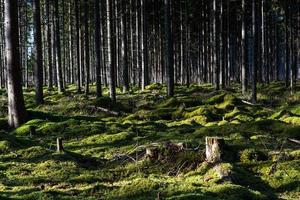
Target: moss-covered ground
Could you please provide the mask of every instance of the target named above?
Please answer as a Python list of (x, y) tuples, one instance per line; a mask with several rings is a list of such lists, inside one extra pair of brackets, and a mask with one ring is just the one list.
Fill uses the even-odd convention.
[[(258, 105), (252, 105), (245, 102), (249, 96), (242, 96), (238, 87), (234, 86), (230, 89), (215, 92), (211, 85), (193, 85), (189, 88), (176, 86), (176, 96), (167, 99), (164, 86), (157, 84), (150, 85), (144, 92), (135, 89), (125, 94), (118, 92), (118, 104), (113, 104), (109, 99), (105, 88), (103, 98), (95, 99), (94, 88), (91, 96), (77, 95), (75, 87), (69, 87), (65, 94), (45, 90), (45, 104), (37, 107), (34, 102), (34, 90), (25, 90), (25, 99), (30, 118), (26, 124), (15, 130), (9, 129), (6, 123), (6, 96), (4, 91), (0, 91), (0, 199), (135, 199), (295, 199), (300, 199), (300, 152), (299, 145), (289, 141), (290, 138), (300, 140), (300, 92), (291, 95), (281, 82), (258, 86)], [(205, 136), (219, 136), (225, 138), (226, 146), (223, 163), (212, 165), (205, 162)], [(152, 160), (144, 156), (146, 147), (154, 147), (159, 149), (158, 159)], [(56, 153), (56, 137), (63, 138), (65, 152)], [(97, 106), (120, 112), (120, 116), (111, 115), (97, 110)], [(179, 142), (184, 149), (167, 148), (168, 144), (178, 144)], [(30, 130), (34, 126), (37, 134), (31, 135)]]

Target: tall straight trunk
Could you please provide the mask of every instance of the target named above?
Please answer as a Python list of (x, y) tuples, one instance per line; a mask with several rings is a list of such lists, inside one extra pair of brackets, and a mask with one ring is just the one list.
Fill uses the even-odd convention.
[(183, 26), (184, 28), (183, 12), (183, 8), (182, 1), (180, 1), (180, 75), (181, 85), (185, 84), (184, 83), (184, 30)]
[(190, 85), (190, 74), (189, 57), (189, 39), (188, 41), (189, 34), (189, 30), (188, 17), (189, 13), (188, 4), (188, 0), (185, 0), (185, 56), (184, 61), (186, 69), (186, 84), (188, 88)]
[(40, 9), (40, 0), (34, 0), (34, 16), (35, 32), (34, 30), (35, 46), (36, 62), (34, 66), (34, 71), (36, 96), (36, 102), (37, 104), (41, 104), (44, 102), (43, 97), (43, 59), (42, 40), (41, 26)]
[(52, 40), (51, 30), (52, 30), (51, 26), (52, 22), (50, 20), (50, 0), (46, 0), (46, 20), (47, 32), (46, 30), (47, 38), (47, 48), (48, 66), (48, 88), (51, 89), (52, 89), (53, 85), (53, 81), (52, 74), (53, 74), (52, 69), (53, 68), (52, 63), (52, 44), (51, 40)]
[(7, 82), (8, 104), (8, 122), (11, 127), (18, 127), (22, 124), (27, 121), (27, 116), (22, 89), (21, 80), (21, 74), (19, 50), (19, 46), (18, 19), (18, 13), (17, 0), (4, 0), (5, 10), (5, 24), (4, 22), (5, 30), (5, 48), (7, 63)]
[(253, 58), (252, 75), (252, 103), (254, 103), (254, 105), (257, 101), (257, 85), (256, 87), (257, 79), (257, 56), (258, 58), (257, 51), (257, 41), (256, 24), (257, 21), (256, 16), (256, 0), (252, 0), (252, 26), (253, 44)]
[[(262, 75), (260, 76), (263, 76), (263, 71), (265, 68), (265, 29), (264, 31), (265, 27), (265, 20), (264, 22), (265, 18), (264, 11), (265, 0), (261, 0), (261, 59), (260, 57), (261, 61), (261, 71)], [(276, 29), (275, 32), (276, 34)]]
[(76, 50), (77, 68), (77, 93), (81, 93), (81, 71), (80, 73), (81, 66), (81, 62), (80, 45), (80, 19), (79, 6), (80, 0), (75, 0), (75, 11), (76, 31)]
[(245, 28), (245, 18), (246, 14), (245, 5), (245, 0), (242, 0), (242, 20), (241, 18), (242, 26), (242, 33), (241, 44), (242, 66), (242, 92), (244, 96), (247, 90), (247, 77), (246, 70), (247, 65), (246, 60), (246, 51), (247, 47), (245, 41), (245, 37), (246, 33)]
[(174, 69), (173, 50), (173, 41), (171, 27), (171, 23), (170, 4), (170, 0), (164, 0), (165, 16), (165, 32), (166, 48), (165, 46), (166, 54), (166, 59), (167, 79), (167, 92), (168, 96), (174, 96)]
[(219, 66), (217, 63), (217, 49), (219, 44), (217, 44), (218, 33), (217, 32), (217, 25), (216, 20), (217, 6), (216, 1), (218, 0), (213, 0), (212, 20), (212, 29), (213, 33), (212, 34), (212, 51), (213, 51), (212, 63), (214, 70), (214, 81), (215, 89), (218, 90), (220, 89), (219, 76)]
[(110, 90), (110, 97), (113, 102), (116, 102), (116, 90), (115, 71), (115, 39), (112, 32), (113, 28), (113, 4), (114, 4), (113, 0), (106, 0), (107, 12), (107, 46), (108, 44), (107, 48), (108, 60), (107, 59), (108, 68), (110, 71), (110, 84), (109, 82)]
[(99, 4), (100, 2), (99, 0), (95, 0), (94, 2), (95, 22), (95, 42), (96, 60), (96, 95), (97, 97), (101, 97), (102, 95), (101, 76), (101, 52), (100, 45), (101, 41), (100, 20), (100, 15), (99, 10), (100, 12), (100, 8)]
[(129, 79), (128, 62), (128, 55), (127, 50), (128, 52), (127, 37), (127, 33), (126, 16), (126, 12), (127, 10), (126, 3), (124, 0), (122, 4), (123, 10), (121, 20), (122, 38), (122, 53), (123, 71), (123, 92), (127, 92), (129, 89)]
[(59, 17), (59, 11), (58, 0), (55, 0), (55, 11), (56, 29), (56, 59), (57, 75), (58, 91), (60, 92), (64, 92), (63, 78), (62, 73), (62, 69), (61, 54), (61, 50), (60, 35), (60, 31), (59, 24), (60, 26)]
[(86, 71), (85, 75), (86, 77), (85, 94), (88, 95), (89, 93), (90, 74), (90, 58), (89, 47), (90, 49), (89, 42), (89, 4), (88, 0), (85, 0), (84, 5), (84, 18), (85, 32), (84, 37), (85, 35), (85, 67)]
[(141, 17), (142, 17), (141, 21), (142, 35), (141, 33), (142, 39), (141, 43), (142, 55), (142, 90), (144, 90), (146, 85), (150, 84), (149, 83), (149, 78), (148, 59), (148, 44), (147, 31), (148, 23), (147, 12), (147, 8), (145, 8), (149, 5), (145, 4), (148, 2), (145, 0), (141, 0)]
[(72, 30), (73, 32), (73, 27), (72, 6), (72, 1), (70, 1), (69, 4), (68, 12), (69, 16), (69, 34), (68, 32), (69, 40), (69, 75), (70, 83), (73, 84), (74, 84), (74, 67), (73, 52), (73, 35)]
[(286, 44), (285, 51), (285, 86), (288, 87), (289, 83), (289, 70), (290, 64), (289, 60), (290, 56), (289, 47), (289, 15), (289, 8), (288, 1), (286, 0), (285, 3), (285, 46)]

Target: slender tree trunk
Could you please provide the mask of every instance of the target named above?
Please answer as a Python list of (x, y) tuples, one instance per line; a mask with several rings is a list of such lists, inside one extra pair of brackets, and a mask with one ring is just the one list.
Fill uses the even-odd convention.
[(86, 77), (85, 94), (88, 95), (89, 93), (90, 74), (90, 61), (89, 42), (89, 4), (88, 0), (85, 0), (84, 3), (84, 14), (85, 32), (85, 62), (86, 74), (85, 72)]
[(245, 27), (245, 18), (246, 14), (245, 5), (245, 0), (242, 0), (242, 17), (241, 22), (242, 20), (242, 34), (241, 43), (241, 47), (242, 53), (241, 51), (242, 57), (242, 92), (244, 96), (247, 90), (247, 77), (246, 70), (247, 65), (246, 60), (246, 50), (247, 48), (245, 44), (245, 34), (246, 36)]
[(107, 44), (108, 62), (107, 60), (109, 71), (110, 69), (110, 97), (114, 103), (116, 100), (116, 91), (115, 72), (115, 39), (112, 33), (113, 27), (113, 6), (114, 2), (111, 0), (106, 0), (107, 12), (107, 37), (108, 41)]
[(123, 5), (123, 9), (121, 21), (122, 37), (122, 52), (123, 70), (123, 92), (127, 92), (129, 89), (129, 80), (128, 63), (128, 55), (127, 50), (128, 52), (127, 37), (127, 33), (126, 16), (126, 12), (127, 10), (126, 3), (124, 0), (122, 4)]
[(256, 0), (252, 0), (252, 25), (253, 43), (253, 58), (252, 75), (252, 103), (254, 103), (254, 105), (257, 101), (257, 89), (256, 85), (257, 81), (257, 45), (256, 20)]
[(216, 16), (217, 6), (216, 1), (218, 0), (213, 0), (213, 4), (212, 21), (212, 27), (213, 25), (212, 32), (213, 30), (212, 37), (212, 50), (213, 56), (212, 60), (213, 62), (212, 64), (214, 68), (214, 81), (215, 89), (218, 90), (220, 89), (219, 78), (219, 65), (217, 63), (217, 51), (218, 45), (216, 41), (218, 36), (216, 29), (217, 29)]
[(52, 28), (51, 26), (52, 22), (50, 20), (50, 0), (46, 0), (46, 20), (47, 32), (46, 30), (47, 37), (47, 41), (48, 49), (47, 47), (48, 65), (48, 88), (51, 90), (53, 86), (53, 82), (52, 73), (53, 75), (52, 68), (53, 68), (52, 63), (52, 44), (51, 40), (52, 40), (51, 32)]
[(166, 52), (166, 58), (167, 78), (167, 92), (168, 96), (174, 96), (174, 70), (173, 51), (173, 41), (171, 29), (171, 23), (170, 4), (170, 0), (164, 0), (165, 14), (165, 28)]
[(76, 30), (76, 49), (77, 67), (77, 93), (81, 93), (81, 74), (80, 70), (81, 68), (81, 62), (80, 45), (80, 17), (79, 6), (80, 0), (75, 0), (75, 6)]
[(64, 92), (63, 78), (62, 74), (62, 70), (61, 53), (61, 44), (60, 40), (59, 17), (59, 11), (58, 0), (55, 0), (55, 11), (56, 29), (56, 59), (57, 75), (58, 91), (60, 92)]
[(95, 41), (96, 59), (96, 95), (97, 97), (101, 97), (102, 95), (101, 76), (101, 54), (100, 45), (101, 41), (100, 28), (100, 12), (99, 14), (100, 9), (99, 5), (100, 1), (99, 0), (95, 0), (94, 2), (95, 6), (94, 8), (95, 16)]
[(36, 62), (34, 66), (35, 68), (34, 72), (36, 73), (34, 75), (35, 79), (36, 99), (36, 101), (37, 104), (41, 104), (44, 102), (43, 97), (43, 59), (42, 40), (41, 27), (40, 8), (40, 0), (34, 0), (34, 15), (35, 21), (34, 19), (35, 25), (35, 30), (34, 34), (35, 38), (35, 45)]

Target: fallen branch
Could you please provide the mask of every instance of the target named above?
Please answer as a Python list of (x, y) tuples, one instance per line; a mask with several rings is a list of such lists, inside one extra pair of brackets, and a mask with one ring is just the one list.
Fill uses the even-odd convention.
[(118, 112), (110, 110), (106, 108), (94, 106), (86, 106), (86, 108), (91, 109), (96, 111), (100, 111), (111, 115), (117, 116), (121, 116), (123, 114), (120, 112)]
[(248, 101), (244, 100), (242, 100), (242, 102), (248, 105), (255, 106), (259, 106), (259, 104), (254, 104)]
[(289, 138), (288, 139), (289, 141), (300, 145), (300, 141), (295, 139)]

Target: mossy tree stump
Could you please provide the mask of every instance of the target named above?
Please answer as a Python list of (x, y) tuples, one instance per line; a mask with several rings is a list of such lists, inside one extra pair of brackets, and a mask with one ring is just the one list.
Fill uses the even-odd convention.
[(62, 138), (57, 138), (57, 152), (62, 152), (64, 150), (63, 146), (63, 142)]
[(217, 163), (222, 161), (222, 157), (224, 146), (225, 144), (224, 139), (217, 137), (206, 137), (206, 161), (209, 163)]

